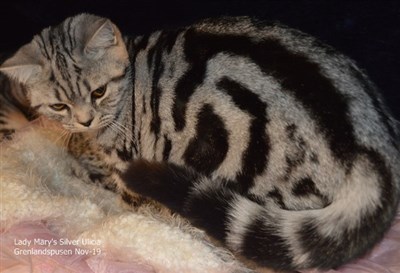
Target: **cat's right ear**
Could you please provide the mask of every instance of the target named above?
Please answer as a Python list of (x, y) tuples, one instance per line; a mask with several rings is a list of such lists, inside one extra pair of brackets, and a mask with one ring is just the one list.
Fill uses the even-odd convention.
[(15, 54), (4, 62), (0, 67), (0, 71), (7, 75), (9, 77), (21, 83), (25, 84), (35, 79), (38, 74), (42, 71), (42, 67), (39, 61), (35, 46), (33, 43), (29, 43), (20, 48)]

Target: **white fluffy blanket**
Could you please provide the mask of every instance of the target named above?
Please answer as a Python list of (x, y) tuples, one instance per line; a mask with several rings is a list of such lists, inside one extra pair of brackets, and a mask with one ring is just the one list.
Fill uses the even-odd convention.
[(72, 157), (67, 154), (57, 140), (63, 139), (51, 129), (44, 129), (36, 124), (20, 132), (13, 140), (0, 145), (0, 179), (1, 233), (0, 272), (158, 272), (251, 272), (238, 262), (227, 252), (210, 244), (204, 234), (198, 230), (191, 228), (183, 219), (165, 214), (150, 207), (146, 207), (134, 212), (123, 204), (117, 195), (93, 185), (83, 182), (86, 174)]

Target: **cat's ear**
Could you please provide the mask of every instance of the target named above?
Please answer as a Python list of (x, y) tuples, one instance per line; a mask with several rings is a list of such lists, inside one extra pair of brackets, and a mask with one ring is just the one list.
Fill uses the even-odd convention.
[(35, 78), (42, 71), (42, 67), (38, 58), (39, 55), (37, 54), (35, 46), (31, 43), (30, 43), (20, 48), (15, 54), (4, 62), (0, 67), (0, 71), (7, 75), (9, 77), (19, 82), (24, 84)]
[(84, 53), (90, 56), (94, 56), (108, 48), (117, 44), (117, 37), (115, 28), (111, 21), (107, 19), (98, 21), (99, 27), (95, 28), (93, 34), (88, 36), (91, 38), (89, 38), (84, 49)]

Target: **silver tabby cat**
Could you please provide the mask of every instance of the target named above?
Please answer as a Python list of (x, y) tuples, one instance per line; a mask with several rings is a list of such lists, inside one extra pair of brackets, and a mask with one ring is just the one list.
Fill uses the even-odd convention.
[(362, 255), (380, 240), (390, 225), (398, 206), (400, 181), (399, 129), (383, 103), (374, 86), (353, 62), (333, 49), (298, 31), (275, 25), (267, 25), (249, 18), (226, 18), (206, 20), (194, 25), (173, 31), (161, 31), (138, 37), (123, 37), (117, 27), (107, 19), (85, 14), (66, 19), (58, 26), (46, 28), (2, 65), (1, 71), (24, 84), (31, 111), (58, 121), (68, 130), (85, 134), (99, 144), (107, 162), (121, 178), (117, 181), (119, 190), (143, 195), (161, 203), (190, 220), (196, 226), (203, 229), (234, 252), (262, 266), (289, 270), (307, 268), (333, 268)]

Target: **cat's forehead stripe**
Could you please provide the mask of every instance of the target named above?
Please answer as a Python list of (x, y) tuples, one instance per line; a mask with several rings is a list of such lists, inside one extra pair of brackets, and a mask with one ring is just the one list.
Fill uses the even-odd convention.
[(61, 95), (58, 88), (54, 88), (53, 90), (56, 98), (57, 100), (62, 101)]
[(78, 79), (76, 82), (75, 80), (76, 89), (80, 97), (82, 97), (83, 96), (80, 86)]
[(83, 84), (89, 93), (91, 91), (91, 87), (89, 82), (85, 79), (84, 78), (82, 82)]
[(51, 60), (51, 58), (47, 50), (46, 45), (46, 44), (42, 35), (42, 33), (38, 34), (37, 37), (39, 37), (40, 41), (37, 41), (37, 44), (39, 48), (40, 49), (42, 54), (47, 60)]
[(69, 45), (72, 52), (73, 47), (74, 49), (73, 36), (74, 36), (72, 32), (71, 34), (71, 25), (73, 20), (72, 16), (70, 19), (69, 17), (69, 21), (68, 19), (66, 23), (67, 28), (66, 30), (68, 35)]

